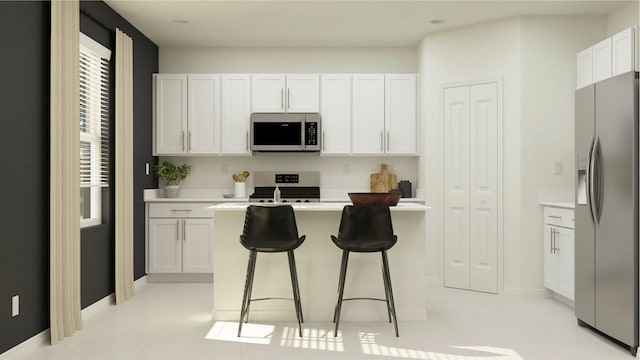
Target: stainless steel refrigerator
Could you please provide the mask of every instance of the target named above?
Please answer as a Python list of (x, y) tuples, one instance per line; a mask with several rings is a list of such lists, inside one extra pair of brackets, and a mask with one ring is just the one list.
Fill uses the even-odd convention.
[(576, 159), (575, 236), (575, 312), (579, 325), (590, 327), (628, 347), (635, 357), (638, 345), (638, 150), (638, 74), (632, 71), (594, 84), (576, 91), (575, 136)]

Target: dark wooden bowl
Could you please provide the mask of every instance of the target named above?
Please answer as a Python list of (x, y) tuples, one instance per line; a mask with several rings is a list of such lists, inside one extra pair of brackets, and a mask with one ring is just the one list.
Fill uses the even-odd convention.
[(348, 193), (353, 205), (358, 206), (383, 205), (390, 206), (396, 206), (398, 203), (402, 192), (393, 191), (388, 193)]

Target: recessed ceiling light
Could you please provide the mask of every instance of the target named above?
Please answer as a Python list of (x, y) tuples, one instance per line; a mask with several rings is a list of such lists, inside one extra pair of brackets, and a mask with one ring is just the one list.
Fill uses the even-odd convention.
[(441, 24), (445, 22), (445, 20), (441, 19), (435, 19), (430, 21), (430, 24), (432, 24), (436, 25)]
[(175, 19), (171, 20), (171, 22), (179, 24), (188, 24), (189, 22), (189, 21), (182, 19)]

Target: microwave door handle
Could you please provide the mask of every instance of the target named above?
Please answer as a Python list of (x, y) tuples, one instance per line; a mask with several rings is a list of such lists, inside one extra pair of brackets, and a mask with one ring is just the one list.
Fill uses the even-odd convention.
[(301, 121), (301, 150), (306, 150), (306, 122), (304, 118)]

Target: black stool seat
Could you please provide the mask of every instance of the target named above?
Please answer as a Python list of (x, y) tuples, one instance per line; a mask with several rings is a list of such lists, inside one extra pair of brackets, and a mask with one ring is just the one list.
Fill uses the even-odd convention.
[(287, 252), (292, 286), (294, 304), (299, 327), (299, 334), (302, 338), (301, 325), (303, 318), (294, 252), (304, 241), (306, 236), (299, 237), (293, 209), (290, 205), (272, 206), (262, 206), (250, 205), (246, 211), (243, 233), (240, 237), (241, 244), (250, 251), (238, 331), (240, 337), (243, 323), (248, 320), (250, 305), (252, 301), (269, 300), (278, 298), (267, 298), (251, 299), (251, 295), (257, 257), (258, 252), (274, 253), (279, 252)]
[[(333, 336), (337, 336), (341, 312), (342, 302), (349, 300), (377, 300), (386, 302), (389, 322), (393, 322), (396, 336), (399, 335), (387, 255), (387, 251), (397, 243), (397, 236), (393, 234), (393, 230), (389, 206), (357, 206), (347, 205), (343, 209), (338, 236), (330, 236), (333, 241), (343, 252), (338, 289), (337, 301), (334, 313), (335, 330)], [(359, 252), (363, 253), (374, 252), (380, 252), (382, 259), (382, 273), (385, 290), (385, 299), (367, 298), (343, 298), (349, 252)]]

